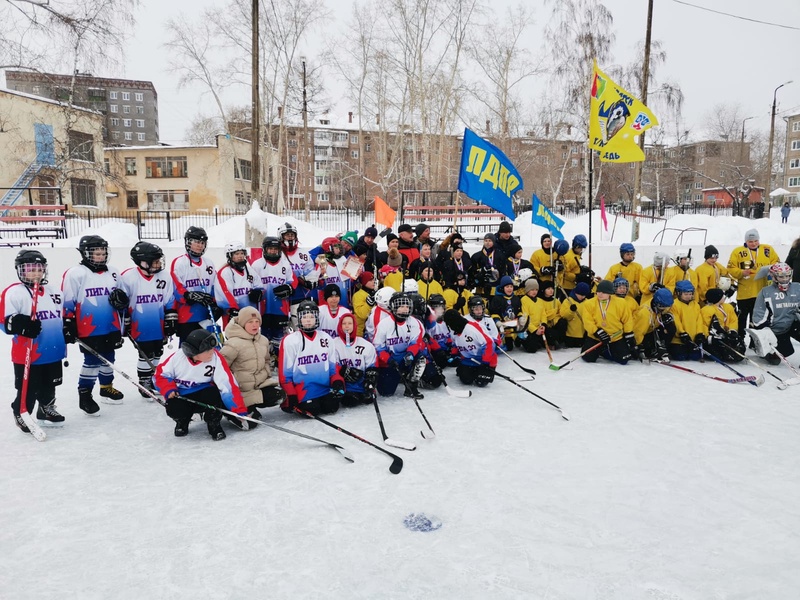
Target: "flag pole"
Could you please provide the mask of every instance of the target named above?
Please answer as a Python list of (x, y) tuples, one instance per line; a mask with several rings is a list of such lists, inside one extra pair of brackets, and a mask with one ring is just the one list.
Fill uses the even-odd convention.
[(593, 159), (594, 151), (586, 145), (589, 154), (588, 161), (588, 187), (587, 191), (588, 221), (589, 225), (588, 236), (589, 253), (588, 260), (588, 265), (591, 270), (592, 264), (592, 202), (593, 194), (592, 190), (593, 186)]

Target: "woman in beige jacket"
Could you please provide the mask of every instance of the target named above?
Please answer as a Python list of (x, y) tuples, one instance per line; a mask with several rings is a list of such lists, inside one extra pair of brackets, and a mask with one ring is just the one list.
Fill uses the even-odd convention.
[(237, 316), (229, 322), (225, 330), (226, 340), (221, 352), (230, 367), (239, 386), (251, 416), (257, 419), (261, 416), (257, 409), (279, 405), (283, 398), (283, 394), (276, 377), (272, 377), (270, 365), (269, 342), (260, 332), (261, 316), (254, 307), (243, 307)]

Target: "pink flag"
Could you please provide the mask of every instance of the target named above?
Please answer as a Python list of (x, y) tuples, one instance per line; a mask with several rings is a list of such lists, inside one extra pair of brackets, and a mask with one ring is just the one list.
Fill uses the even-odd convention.
[(605, 230), (607, 233), (608, 227), (607, 216), (605, 206), (605, 196), (601, 194), (600, 203), (600, 216)]

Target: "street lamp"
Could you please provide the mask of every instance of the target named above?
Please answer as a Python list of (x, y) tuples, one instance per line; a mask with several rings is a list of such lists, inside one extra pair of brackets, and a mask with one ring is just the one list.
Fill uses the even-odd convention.
[(767, 164), (767, 179), (765, 187), (765, 196), (764, 200), (767, 217), (769, 217), (770, 205), (770, 198), (772, 170), (773, 147), (776, 106), (777, 91), (784, 86), (792, 83), (792, 79), (782, 84), (775, 88), (773, 96), (773, 101), (771, 115), (771, 123), (769, 141)]
[(742, 124), (741, 138), (740, 147), (740, 155), (739, 160), (742, 165), (744, 160), (743, 157), (744, 152), (745, 130), (745, 125), (746, 121), (756, 117), (753, 116), (743, 119)]

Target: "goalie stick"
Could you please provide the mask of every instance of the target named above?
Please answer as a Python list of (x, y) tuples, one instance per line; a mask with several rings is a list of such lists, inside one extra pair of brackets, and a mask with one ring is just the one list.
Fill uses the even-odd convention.
[[(206, 404), (184, 396), (177, 396), (181, 399), (209, 409), (215, 410), (223, 414), (234, 417), (240, 420), (257, 423), (276, 430), (326, 445), (336, 450), (347, 460), (352, 463), (354, 460), (347, 451), (346, 449), (339, 445), (321, 439), (288, 429), (251, 417), (244, 415), (239, 415), (226, 409)], [(166, 408), (167, 403), (158, 395), (140, 384), (127, 373), (123, 371), (78, 338), (77, 342), (80, 346), (100, 360), (131, 383), (141, 391)]]

